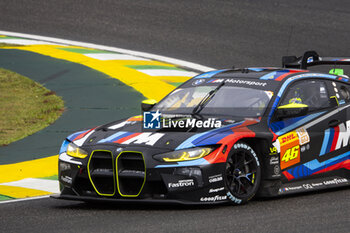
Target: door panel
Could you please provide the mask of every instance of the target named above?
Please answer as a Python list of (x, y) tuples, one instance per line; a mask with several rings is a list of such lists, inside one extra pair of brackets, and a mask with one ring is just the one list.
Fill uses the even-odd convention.
[(330, 163), (326, 161), (336, 155), (338, 139), (342, 128), (342, 122), (346, 122), (346, 111), (339, 111), (339, 108), (331, 105), (330, 96), (335, 92), (330, 88), (331, 83), (323, 80), (307, 80), (294, 83), (289, 90), (281, 99), (280, 105), (284, 105), (296, 101), (300, 103), (308, 105), (311, 113), (305, 116), (293, 118), (285, 119), (273, 122), (271, 126), (272, 130), (278, 135), (280, 135), (274, 144), (280, 153), (280, 166), (283, 175), (290, 181), (307, 177), (311, 175), (322, 174), (319, 176), (325, 176), (324, 169), (328, 168)]

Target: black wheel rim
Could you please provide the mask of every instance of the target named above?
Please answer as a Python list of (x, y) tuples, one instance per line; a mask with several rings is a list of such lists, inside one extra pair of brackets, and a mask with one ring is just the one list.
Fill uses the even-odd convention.
[(236, 196), (241, 197), (249, 196), (254, 193), (254, 191), (256, 184), (257, 171), (257, 167), (255, 159), (252, 154), (244, 150), (240, 150), (234, 152), (228, 159), (226, 165), (226, 182), (229, 190), (232, 194)]

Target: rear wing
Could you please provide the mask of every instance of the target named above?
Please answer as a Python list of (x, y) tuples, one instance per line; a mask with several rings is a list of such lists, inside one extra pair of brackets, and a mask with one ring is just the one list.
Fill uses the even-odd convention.
[(282, 66), (285, 68), (307, 69), (307, 67), (319, 65), (350, 65), (350, 57), (321, 57), (314, 51), (306, 51), (303, 56), (299, 57), (293, 56), (283, 56), (282, 59)]

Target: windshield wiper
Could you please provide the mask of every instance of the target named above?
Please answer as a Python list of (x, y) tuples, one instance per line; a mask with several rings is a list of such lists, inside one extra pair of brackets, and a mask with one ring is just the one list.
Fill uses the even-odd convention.
[(226, 84), (224, 80), (223, 82), (219, 84), (216, 88), (212, 90), (204, 97), (203, 98), (193, 110), (192, 113), (194, 115), (198, 114), (205, 106), (214, 96), (219, 89)]

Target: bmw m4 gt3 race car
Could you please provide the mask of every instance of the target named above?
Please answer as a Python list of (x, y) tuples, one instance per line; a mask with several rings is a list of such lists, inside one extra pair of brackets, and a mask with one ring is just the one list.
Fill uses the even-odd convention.
[(158, 103), (152, 100), (142, 102), (143, 114), (72, 134), (65, 139), (59, 153), (59, 179), (61, 193), (54, 198), (89, 201), (96, 200), (110, 200), (122, 202), (164, 202), (189, 204), (230, 202), (236, 204), (244, 204), (256, 195), (265, 196), (275, 196), (334, 187), (350, 185), (350, 153), (349, 149), (350, 129), (350, 88), (349, 77), (344, 74), (342, 69), (334, 68), (328, 73), (310, 72), (306, 67), (325, 64), (340, 65), (350, 65), (350, 58), (334, 58), (320, 57), (314, 52), (308, 51), (300, 58), (288, 56), (283, 58), (283, 68), (252, 68), (217, 70), (198, 75), (181, 85)]

